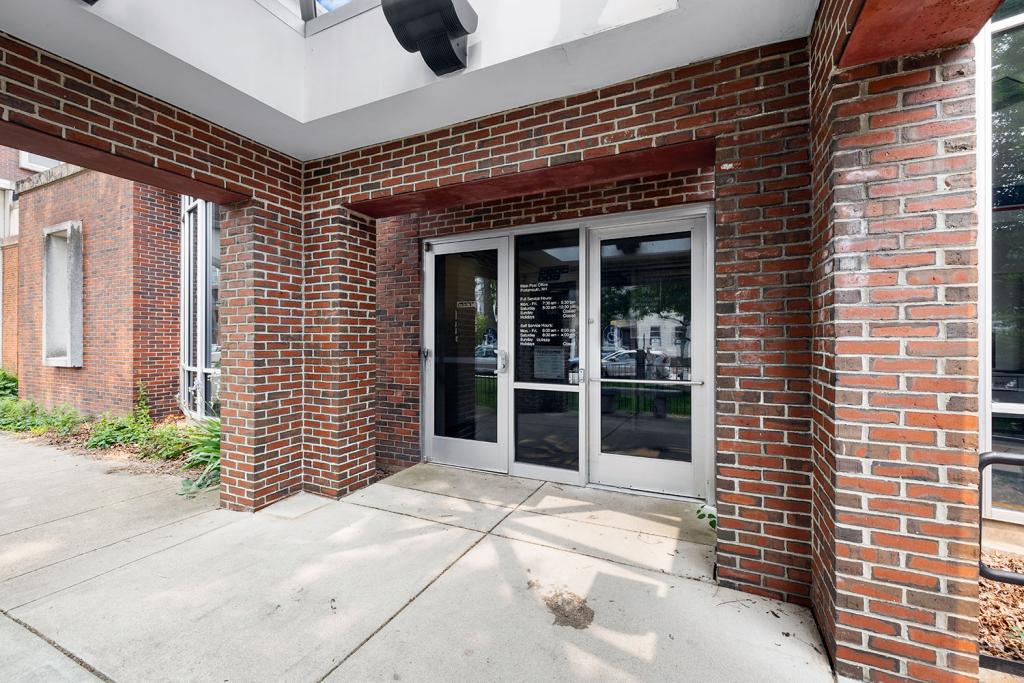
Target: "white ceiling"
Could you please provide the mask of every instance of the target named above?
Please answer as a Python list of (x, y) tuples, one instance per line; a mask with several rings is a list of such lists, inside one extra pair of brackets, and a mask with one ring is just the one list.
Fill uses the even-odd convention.
[(464, 73), (436, 79), (419, 57), (400, 49), (379, 7), (307, 37), (264, 0), (100, 0), (92, 7), (78, 0), (0, 0), (0, 29), (301, 159), (311, 159), (421, 132), (522, 105), (579, 92), (750, 47), (808, 35), (818, 0), (479, 0), (471, 0), (480, 16), (480, 27), (470, 40), (470, 66)]

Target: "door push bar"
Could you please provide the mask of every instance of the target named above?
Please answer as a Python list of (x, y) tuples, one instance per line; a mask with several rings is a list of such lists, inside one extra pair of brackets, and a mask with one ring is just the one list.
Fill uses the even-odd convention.
[[(994, 465), (1010, 465), (1024, 467), (1024, 454), (993, 452), (981, 453), (979, 460), (979, 472), (981, 476), (979, 486), (980, 497), (979, 504), (979, 538), (980, 536), (980, 525), (983, 518), (983, 509), (986, 491), (984, 475), (985, 469)], [(979, 570), (981, 577), (991, 580), (1014, 585), (1024, 585), (1024, 574), (986, 566), (983, 560), (979, 559)]]

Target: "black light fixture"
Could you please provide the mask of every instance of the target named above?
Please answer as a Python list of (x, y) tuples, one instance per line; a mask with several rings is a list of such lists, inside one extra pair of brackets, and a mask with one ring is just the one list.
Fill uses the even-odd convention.
[(467, 65), (467, 36), (477, 30), (478, 16), (467, 0), (382, 0), (382, 8), (386, 18), (400, 44), (409, 52), (420, 52), (424, 60), (437, 76), (441, 76), (464, 69)]
[(86, 4), (93, 5), (95, 5), (98, 0), (83, 0)]

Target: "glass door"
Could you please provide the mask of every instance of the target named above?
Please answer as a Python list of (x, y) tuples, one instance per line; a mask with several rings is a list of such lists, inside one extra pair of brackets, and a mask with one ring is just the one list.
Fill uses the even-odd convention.
[(508, 237), (429, 245), (425, 254), (424, 375), (424, 407), (423, 418), (427, 461), (498, 472), (508, 472), (509, 407), (508, 400), (510, 330), (503, 318), (508, 312)]
[(709, 382), (712, 373), (709, 337), (710, 314), (705, 299), (707, 274), (705, 234), (706, 219), (702, 217), (656, 224), (595, 230), (591, 234), (589, 249), (590, 264), (589, 364), (590, 482), (611, 486), (702, 498), (706, 490), (706, 466), (710, 461), (707, 420), (713, 399)]

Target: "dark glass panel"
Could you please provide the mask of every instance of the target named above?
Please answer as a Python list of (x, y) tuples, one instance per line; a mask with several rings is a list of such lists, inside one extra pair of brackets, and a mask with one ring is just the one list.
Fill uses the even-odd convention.
[(1020, 14), (1024, 13), (1024, 0), (1005, 0), (996, 11), (992, 17), (993, 21), (998, 21)]
[(516, 389), (515, 395), (515, 425), (516, 443), (515, 458), (517, 462), (571, 470), (579, 470), (579, 395), (573, 392)]
[[(1024, 468), (1007, 465), (996, 465), (991, 468), (992, 474), (991, 488), (992, 489), (992, 506), (1024, 512)], [(993, 451), (1024, 454), (1024, 416), (1006, 415), (994, 415), (992, 421), (992, 447)]]
[(571, 374), (578, 369), (579, 232), (573, 230), (516, 237), (516, 354), (515, 373), (517, 382), (568, 384)]
[(497, 442), (497, 350), (498, 328), (497, 319), (498, 253), (496, 249), (458, 254), (440, 255), (435, 258), (435, 425), (435, 435), (440, 436), (490, 442)]
[(603, 384), (601, 391), (601, 452), (608, 453), (686, 462), (692, 461), (691, 415), (692, 411), (691, 392), (690, 387), (656, 386), (621, 384)]

